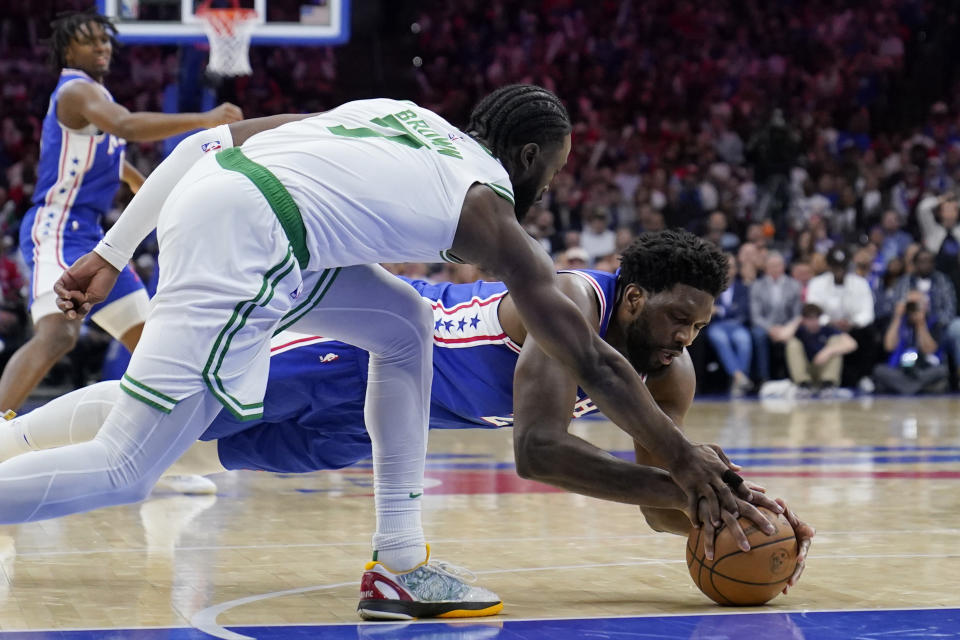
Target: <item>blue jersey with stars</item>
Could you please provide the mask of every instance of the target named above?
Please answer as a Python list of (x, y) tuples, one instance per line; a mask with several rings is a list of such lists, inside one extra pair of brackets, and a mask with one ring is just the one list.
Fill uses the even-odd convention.
[[(221, 412), (201, 438), (205, 440), (217, 439), (221, 462), (227, 469), (252, 469), (282, 472), (302, 472), (343, 467), (370, 456), (370, 443), (363, 420), (363, 406), (366, 389), (367, 353), (347, 344), (318, 337), (283, 333), (274, 339), (262, 420), (255, 423), (237, 421), (228, 411)], [(430, 428), (502, 427), (512, 424), (514, 371), (520, 348), (507, 337), (500, 324), (497, 309), (507, 291), (502, 283), (480, 281), (467, 284), (434, 283), (407, 280), (434, 309), (434, 371), (430, 411)], [(617, 275), (592, 271), (570, 271), (590, 283), (597, 296), (601, 318), (600, 335), (605, 336), (615, 300)], [(574, 413), (575, 417), (597, 410), (590, 400), (581, 396)]]
[[(508, 294), (504, 283), (480, 281), (466, 284), (434, 284), (420, 280), (408, 281), (432, 307), (434, 318), (434, 374), (432, 390), (431, 425), (436, 428), (460, 428), (464, 426), (501, 426), (512, 423), (513, 397), (513, 375), (520, 349), (506, 334), (501, 325), (498, 314), (499, 302)], [(611, 314), (616, 286), (616, 276), (607, 272), (589, 271), (569, 271), (590, 283), (598, 298), (601, 316), (600, 335), (605, 336)]]
[(94, 223), (99, 223), (99, 216), (108, 210), (119, 186), (126, 141), (113, 135), (101, 132), (92, 124), (80, 130), (68, 129), (57, 118), (58, 97), (63, 87), (72, 82), (91, 82), (112, 102), (113, 98), (106, 88), (82, 71), (63, 68), (57, 85), (50, 98), (48, 110), (43, 122), (37, 183), (32, 202), (37, 206), (60, 211), (70, 211), (74, 216), (78, 213), (88, 213)]

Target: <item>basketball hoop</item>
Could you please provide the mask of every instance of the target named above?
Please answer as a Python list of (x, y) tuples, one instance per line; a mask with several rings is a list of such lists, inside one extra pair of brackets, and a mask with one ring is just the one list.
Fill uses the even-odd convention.
[(211, 7), (211, 0), (206, 0), (196, 11), (196, 16), (201, 20), (210, 45), (210, 53), (207, 69), (212, 73), (223, 76), (251, 75), (252, 71), (249, 60), (249, 50), (252, 34), (257, 22), (257, 14), (254, 9), (239, 8), (239, 0), (231, 0), (231, 7)]

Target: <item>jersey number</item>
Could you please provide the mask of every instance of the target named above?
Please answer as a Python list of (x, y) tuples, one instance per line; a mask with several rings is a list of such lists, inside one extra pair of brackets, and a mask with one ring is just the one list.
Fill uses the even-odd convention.
[(338, 136), (357, 138), (383, 138), (414, 149), (424, 148), (428, 146), (405, 129), (396, 116), (392, 115), (370, 119), (372, 123), (399, 132), (395, 135), (383, 133), (367, 127), (349, 128), (339, 125), (328, 128), (330, 132)]

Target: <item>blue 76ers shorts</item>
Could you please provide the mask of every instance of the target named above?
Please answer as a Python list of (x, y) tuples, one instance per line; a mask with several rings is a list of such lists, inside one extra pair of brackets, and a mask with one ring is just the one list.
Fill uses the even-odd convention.
[(299, 346), (293, 342), (299, 338), (285, 333), (275, 338), (271, 345), (273, 351), (264, 403), (262, 420), (247, 422), (237, 419), (227, 410), (222, 411), (202, 436), (202, 440), (219, 439), (218, 450), (221, 463), (226, 469), (246, 469), (293, 473), (342, 468), (372, 456), (371, 443), (364, 424), (364, 402), (366, 391), (368, 354), (361, 349), (335, 341), (325, 341)]
[[(99, 214), (94, 211), (74, 208), (65, 213), (53, 207), (43, 207), (33, 206), (25, 216), (20, 225), (20, 250), (30, 273), (30, 305), (46, 294), (52, 294), (54, 284), (71, 264), (94, 248), (103, 236)], [(90, 312), (90, 316), (114, 302), (134, 292), (145, 290), (142, 281), (128, 265), (121, 273), (115, 286), (106, 300), (94, 307)], [(34, 313), (34, 320), (39, 319)]]

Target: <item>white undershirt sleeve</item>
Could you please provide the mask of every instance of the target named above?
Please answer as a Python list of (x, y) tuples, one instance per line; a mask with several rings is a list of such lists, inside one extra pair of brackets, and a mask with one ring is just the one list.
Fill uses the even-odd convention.
[(116, 222), (93, 250), (118, 270), (122, 270), (132, 257), (136, 249), (146, 236), (156, 228), (160, 211), (168, 195), (176, 184), (199, 159), (209, 152), (233, 147), (233, 142), (228, 124), (198, 132), (182, 140), (164, 161), (152, 172)]

